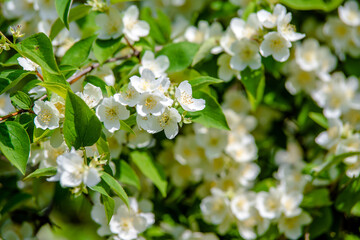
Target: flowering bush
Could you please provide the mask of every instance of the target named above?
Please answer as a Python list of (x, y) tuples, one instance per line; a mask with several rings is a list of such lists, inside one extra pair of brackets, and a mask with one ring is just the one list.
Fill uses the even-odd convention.
[(353, 240), (360, 239), (360, 94), (358, 90), (360, 71), (360, 6), (356, 0), (215, 0), (151, 0), (135, 2), (119, 0), (87, 0), (4, 0), (2, 6), (0, 50), (0, 239), (107, 239), (123, 240), (140, 239), (342, 239)]

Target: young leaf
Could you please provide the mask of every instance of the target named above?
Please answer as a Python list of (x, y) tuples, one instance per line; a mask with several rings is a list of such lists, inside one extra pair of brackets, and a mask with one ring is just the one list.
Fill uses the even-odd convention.
[(136, 135), (132, 128), (124, 121), (122, 120), (120, 120), (120, 129), (131, 133), (135, 135)]
[(281, 3), (291, 8), (298, 10), (322, 10), (328, 12), (329, 12), (337, 8), (344, 0), (325, 0), (327, 1), (321, 0), (310, 0), (312, 1), (306, 0), (280, 0), (280, 4)]
[(200, 98), (205, 100), (205, 107), (202, 111), (194, 112), (188, 112), (186, 116), (191, 118), (193, 122), (195, 122), (200, 123), (206, 127), (212, 128), (216, 128), (224, 130), (230, 130), (230, 129), (227, 123), (225, 116), (222, 111), (221, 107), (215, 98), (211, 96), (207, 93), (202, 91), (198, 91), (193, 93), (193, 97), (196, 98)]
[(104, 206), (105, 210), (105, 214), (107, 219), (108, 224), (109, 223), (114, 213), (115, 202), (112, 198), (105, 195), (101, 195), (102, 202)]
[(0, 124), (0, 150), (5, 156), (15, 167), (19, 169), (22, 174), (25, 174), (27, 162), (29, 157), (30, 151), (30, 141), (29, 137), (27, 133), (24, 129), (19, 123), (11, 121), (7, 121)]
[(130, 154), (132, 160), (137, 166), (143, 174), (151, 180), (152, 180), (155, 185), (160, 191), (164, 197), (166, 196), (167, 180), (166, 182), (165, 176), (162, 169), (157, 165), (155, 165), (155, 164), (149, 155), (145, 152), (141, 152), (135, 151)]
[(56, 0), (55, 2), (56, 10), (58, 14), (60, 19), (64, 24), (67, 29), (69, 29), (69, 12), (72, 4), (72, 0)]
[(101, 177), (104, 181), (122, 200), (129, 208), (129, 201), (128, 197), (126, 193), (118, 181), (109, 174), (103, 171)]
[(326, 129), (328, 128), (328, 122), (324, 115), (320, 113), (312, 112), (310, 112), (309, 115), (310, 118), (315, 122), (322, 127)]
[(101, 123), (95, 114), (80, 97), (68, 90), (67, 92), (65, 106), (65, 118), (63, 131), (65, 139), (65, 141), (69, 148), (74, 147), (78, 149), (85, 146), (90, 146), (96, 143), (100, 136), (102, 127)]
[(199, 77), (189, 80), (190, 85), (191, 83), (192, 89), (193, 91), (197, 91), (203, 88), (212, 84), (223, 83), (223, 80), (215, 78), (208, 76), (203, 76)]
[(213, 37), (208, 39), (203, 43), (202, 44), (199, 49), (196, 53), (193, 59), (191, 66), (194, 66), (201, 61), (209, 54), (210, 54), (211, 49), (217, 45), (217, 39)]
[(190, 66), (197, 51), (199, 49), (199, 45), (194, 43), (186, 42), (180, 42), (178, 43), (174, 43), (166, 45), (161, 51), (159, 51), (157, 55), (165, 55), (169, 58), (170, 62), (170, 66), (168, 70), (166, 71), (171, 72), (177, 72), (185, 69)]
[(72, 91), (69, 89), (71, 88), (66, 85), (60, 83), (50, 82), (41, 82), (37, 84), (46, 88), (46, 89), (55, 93), (61, 97), (65, 99), (66, 99), (67, 91)]
[(83, 63), (87, 60), (93, 43), (96, 38), (96, 35), (86, 38), (81, 40), (77, 42), (66, 52), (61, 61), (62, 66), (63, 65), (70, 65), (78, 67), (81, 67)]
[(31, 72), (23, 70), (18, 70), (11, 69), (7, 70), (2, 70), (0, 73), (0, 95), (15, 86), (23, 79), (30, 74), (34, 74), (34, 72)]
[(31, 109), (32, 107), (32, 101), (30, 97), (25, 93), (21, 91), (17, 91), (12, 97), (11, 95), (11, 101), (17, 106), (21, 109)]
[(110, 192), (110, 188), (104, 181), (104, 180), (101, 181), (95, 186), (89, 188), (105, 196), (109, 197), (111, 196), (107, 193)]
[(47, 176), (52, 176), (56, 174), (57, 170), (57, 168), (55, 167), (50, 167), (46, 168), (41, 168), (36, 170), (30, 174), (25, 177), (24, 180), (28, 180), (27, 179), (36, 177), (37, 178)]
[[(91, 7), (87, 5), (82, 4), (70, 9), (69, 18), (69, 23), (73, 21), (75, 21), (84, 17), (90, 12), (91, 8)], [(52, 40), (57, 36), (64, 27), (65, 26), (63, 22), (62, 22), (59, 17), (53, 24), (51, 28), (49, 37)]]
[(52, 74), (59, 74), (60, 72), (54, 57), (53, 51), (53, 47), (49, 38), (43, 33), (38, 33), (31, 36), (16, 44), (16, 50), (22, 55), (28, 58), (39, 65), (44, 70)]
[(263, 67), (259, 68), (261, 69), (253, 70), (248, 67), (245, 70), (241, 71), (241, 81), (244, 85), (245, 86), (248, 97), (253, 109), (255, 110), (257, 106), (262, 100), (265, 87), (265, 80), (264, 69)]
[(130, 165), (123, 160), (121, 160), (119, 166), (119, 168), (117, 172), (119, 172), (119, 178), (118, 178), (120, 182), (134, 186), (135, 186), (139, 191), (141, 187), (140, 185), (140, 181), (138, 177), (134, 171), (130, 166)]

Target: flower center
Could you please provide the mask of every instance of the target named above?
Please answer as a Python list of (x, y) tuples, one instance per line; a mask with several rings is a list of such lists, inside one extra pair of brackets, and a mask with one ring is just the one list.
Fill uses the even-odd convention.
[(182, 91), (181, 94), (181, 102), (186, 105), (194, 103), (193, 102), (192, 96), (184, 91)]
[(38, 115), (38, 116), (43, 123), (48, 124), (49, 124), (49, 121), (50, 123), (52, 117), (52, 113), (47, 109), (45, 109), (41, 111)]
[(160, 126), (164, 128), (167, 124), (168, 125), (170, 118), (170, 116), (166, 113), (164, 113), (161, 117), (159, 121), (160, 122)]
[(106, 107), (106, 110), (105, 110), (107, 118), (111, 120), (112, 120), (117, 117), (118, 114), (117, 109), (116, 109), (113, 107)]
[(145, 105), (148, 109), (152, 109), (156, 106), (156, 102), (154, 98), (152, 97), (148, 97), (145, 101)]

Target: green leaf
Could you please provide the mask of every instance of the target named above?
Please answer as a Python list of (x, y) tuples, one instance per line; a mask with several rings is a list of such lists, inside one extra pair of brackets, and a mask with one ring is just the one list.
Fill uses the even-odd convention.
[(132, 128), (124, 121), (122, 120), (120, 120), (120, 130), (123, 130), (131, 133), (135, 135), (136, 135)]
[(353, 215), (359, 217), (360, 217), (360, 200), (351, 208), (351, 213), (350, 211), (351, 215)]
[(30, 74), (34, 74), (34, 72), (24, 71), (26, 70), (21, 70), (7, 69), (9, 70), (4, 70), (0, 71), (0, 95), (17, 85), (20, 81)]
[(318, 211), (317, 211), (313, 214), (313, 220), (308, 230), (312, 239), (316, 239), (323, 234), (329, 232), (332, 225), (333, 220), (331, 208), (327, 207), (326, 208), (322, 208)]
[(337, 8), (344, 0), (280, 0), (280, 4), (281, 3), (291, 8), (298, 10), (322, 10), (328, 12), (329, 12)]
[(107, 218), (107, 223), (109, 223), (114, 213), (115, 203), (115, 201), (110, 197), (103, 195), (101, 195), (102, 202), (104, 206), (105, 212), (105, 214)]
[(322, 113), (310, 112), (309, 115), (310, 118), (315, 122), (322, 127), (326, 129), (328, 129), (328, 122), (324, 115)]
[(49, 38), (43, 33), (37, 33), (27, 38), (20, 42), (15, 45), (15, 49), (22, 55), (28, 58), (39, 65), (42, 69), (52, 74), (59, 74), (60, 72), (54, 57), (53, 51), (53, 47)]
[(119, 165), (119, 169), (117, 171), (119, 174), (119, 178), (118, 178), (120, 182), (131, 185), (135, 187), (136, 187), (139, 191), (141, 187), (140, 185), (140, 181), (138, 177), (130, 165), (123, 160), (121, 160)]
[(69, 12), (72, 4), (72, 0), (56, 0), (55, 2), (56, 10), (58, 14), (60, 19), (64, 24), (67, 29), (69, 29)]
[(30, 194), (21, 192), (17, 194), (10, 197), (7, 202), (3, 207), (0, 213), (3, 215), (6, 213), (14, 210), (24, 204), (22, 203), (32, 198), (33, 196)]
[(88, 83), (94, 84), (93, 85), (101, 88), (103, 95), (106, 95), (107, 93), (106, 89), (107, 85), (102, 79), (96, 76), (90, 75), (89, 75), (84, 79), (83, 86), (84, 86)]
[(215, 78), (208, 76), (203, 76), (199, 77), (189, 80), (190, 85), (191, 84), (193, 92), (197, 91), (205, 87), (210, 85), (219, 83), (223, 83), (223, 80)]
[(31, 109), (33, 104), (31, 98), (25, 93), (21, 91), (17, 91), (12, 97), (11, 95), (11, 101), (17, 106), (21, 109)]
[[(90, 12), (91, 8), (91, 7), (87, 5), (82, 4), (70, 9), (69, 18), (68, 22), (70, 23), (70, 22), (78, 20), (84, 17)], [(61, 19), (59, 17), (53, 24), (51, 28), (49, 37), (52, 40), (56, 37), (65, 26)]]
[(27, 133), (24, 129), (19, 123), (10, 121), (5, 121), (7, 122), (0, 123), (0, 150), (5, 156), (15, 167), (19, 169), (22, 174), (25, 174), (27, 162), (29, 157), (30, 151), (30, 141), (29, 137)]
[(335, 204), (336, 209), (340, 211), (345, 212), (349, 214), (354, 205), (359, 201), (360, 197), (360, 178), (352, 178), (350, 182), (341, 193), (340, 193), (336, 199)]
[(230, 129), (227, 123), (225, 116), (222, 111), (221, 107), (215, 98), (203, 91), (198, 91), (193, 93), (193, 97), (199, 99), (201, 99), (200, 98), (205, 100), (205, 107), (203, 110), (195, 112), (188, 112), (186, 116), (191, 118), (193, 122), (196, 122), (201, 124), (209, 128), (216, 128), (224, 130), (230, 130)]
[[(157, 17), (156, 19), (152, 14), (152, 10), (148, 7), (146, 7), (141, 9), (141, 19), (145, 20), (150, 26), (150, 31), (149, 35), (158, 43), (164, 45), (170, 38), (171, 27), (169, 18), (165, 16), (163, 14)], [(162, 14), (159, 10), (158, 13)]]
[(160, 167), (160, 166), (156, 165), (151, 158), (146, 152), (141, 152), (135, 151), (130, 154), (132, 160), (137, 166), (143, 174), (151, 180), (160, 191), (164, 198), (166, 195), (167, 182), (163, 171)]
[(128, 197), (126, 193), (118, 181), (113, 177), (109, 174), (105, 172), (102, 172), (101, 178), (106, 182), (109, 187), (120, 197), (125, 204), (129, 207), (129, 201)]
[(101, 64), (102, 64), (107, 60), (113, 56), (118, 50), (125, 46), (125, 44), (121, 43), (120, 37), (119, 39), (102, 40), (98, 39), (94, 42), (93, 51), (96, 58), (99, 62)]
[(186, 42), (180, 42), (178, 43), (174, 43), (166, 45), (161, 51), (159, 51), (157, 55), (165, 55), (168, 57), (170, 61), (170, 65), (168, 70), (167, 71), (171, 73), (172, 72), (177, 72), (185, 69), (190, 66), (192, 62), (195, 55), (199, 48), (199, 45), (194, 43)]
[(113, 4), (123, 2), (128, 2), (139, 1), (141, 0), (110, 0), (110, 3)]
[(62, 59), (61, 62), (62, 65), (70, 65), (78, 67), (81, 67), (83, 63), (87, 60), (91, 50), (92, 46), (93, 43), (96, 38), (96, 35), (94, 35), (76, 42), (65, 54)]
[(110, 192), (110, 188), (104, 181), (103, 179), (102, 181), (101, 181), (95, 186), (90, 187), (90, 189), (91, 189), (105, 196), (109, 197), (111, 196), (107, 193)]
[(75, 94), (68, 90), (67, 92), (65, 106), (65, 116), (63, 132), (64, 133), (65, 141), (69, 148), (74, 147), (78, 149), (85, 146), (90, 146), (96, 143), (100, 136), (102, 127), (101, 123), (95, 114), (82, 99)]
[(347, 152), (349, 153), (345, 153), (337, 155), (332, 155), (329, 157), (327, 159), (325, 163), (315, 169), (315, 176), (318, 176), (323, 172), (329, 169), (330, 169), (331, 166), (336, 165), (343, 161), (345, 158), (350, 157), (356, 155), (360, 155), (360, 152)]
[(250, 102), (252, 106), (253, 110), (255, 110), (258, 105), (262, 100), (264, 92), (265, 86), (265, 78), (263, 65), (260, 69), (254, 70), (253, 70), (248, 67), (245, 70), (241, 71), (241, 81), (244, 85)]
[(208, 39), (203, 43), (202, 44), (199, 49), (196, 53), (193, 59), (191, 66), (194, 66), (201, 61), (207, 56), (210, 54), (212, 48), (216, 46), (218, 44), (216, 38), (213, 37)]
[(47, 176), (52, 176), (56, 174), (57, 172), (57, 168), (55, 167), (47, 167), (49, 168), (44, 168), (38, 169), (33, 172), (25, 177), (23, 180), (25, 180), (36, 177), (37, 178)]
[(301, 207), (310, 208), (323, 207), (332, 205), (332, 203), (330, 199), (330, 194), (328, 189), (324, 188), (319, 188), (321, 189), (317, 189), (305, 194), (303, 200), (301, 204)]
[(41, 82), (36, 85), (39, 85), (45, 87), (46, 89), (55, 93), (61, 97), (65, 99), (68, 91), (71, 91), (69, 86), (60, 83), (50, 82)]

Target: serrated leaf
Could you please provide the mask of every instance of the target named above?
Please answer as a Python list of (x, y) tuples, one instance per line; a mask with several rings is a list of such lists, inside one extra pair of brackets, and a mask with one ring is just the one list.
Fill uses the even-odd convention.
[(65, 99), (68, 91), (72, 91), (69, 89), (71, 88), (66, 85), (60, 83), (50, 82), (39, 82), (41, 83), (36, 84), (44, 87), (48, 90), (55, 93), (61, 97)]
[(228, 125), (224, 114), (222, 111), (221, 107), (215, 98), (203, 91), (198, 91), (193, 93), (193, 97), (199, 99), (204, 99), (205, 101), (205, 107), (203, 110), (195, 112), (188, 112), (186, 116), (186, 117), (190, 117), (193, 122), (196, 122), (201, 124), (209, 128), (216, 128), (224, 130), (230, 130), (230, 129)]
[(337, 8), (344, 0), (295, 0), (280, 0), (280, 4), (281, 3), (291, 8), (299, 10), (322, 10), (328, 12), (329, 12)]
[(21, 91), (17, 91), (12, 97), (11, 95), (11, 101), (17, 106), (21, 109), (31, 109), (32, 107), (32, 101), (30, 97), (25, 93)]
[(26, 176), (23, 180), (27, 180), (31, 178), (37, 178), (47, 176), (52, 176), (56, 174), (57, 172), (57, 168), (55, 167), (49, 167), (47, 168), (41, 168), (36, 170), (30, 174)]
[(65, 106), (65, 115), (64, 126), (63, 130), (65, 141), (69, 148), (73, 147), (78, 150), (80, 147), (91, 146), (96, 143), (100, 136), (102, 127), (101, 123), (95, 114), (81, 98), (69, 90), (67, 92)]
[(129, 206), (129, 201), (128, 197), (126, 193), (118, 181), (113, 177), (109, 174), (103, 171), (101, 177), (108, 186), (118, 195), (127, 206), (128, 208)]
[(141, 187), (140, 185), (140, 181), (134, 170), (133, 170), (129, 164), (128, 164), (123, 160), (121, 160), (119, 166), (119, 168), (117, 172), (119, 172), (119, 178), (118, 178), (120, 182), (131, 185), (135, 187), (136, 187), (139, 191)]
[(58, 14), (60, 19), (64, 24), (67, 29), (69, 29), (69, 12), (72, 4), (72, 0), (55, 0), (55, 4), (56, 10)]
[(87, 60), (91, 50), (93, 43), (96, 38), (96, 35), (94, 35), (76, 42), (65, 54), (62, 59), (61, 62), (62, 65), (69, 65), (79, 67), (81, 67), (86, 60)]
[(219, 83), (223, 83), (223, 80), (215, 78), (208, 76), (203, 76), (199, 77), (189, 80), (189, 82), (191, 85), (194, 92), (199, 90), (205, 87), (210, 85)]
[(199, 48), (199, 45), (194, 43), (186, 42), (180, 42), (178, 43), (174, 43), (166, 45), (162, 50), (158, 52), (157, 56), (161, 55), (165, 55), (169, 58), (170, 64), (169, 68), (168, 68), (167, 72), (176, 72), (181, 71), (185, 69), (190, 66), (192, 62), (195, 55)]
[(30, 141), (29, 137), (27, 133), (24, 129), (19, 123), (11, 121), (7, 121), (0, 124), (0, 150), (11, 163), (17, 168), (18, 168), (23, 175), (25, 174), (27, 162), (29, 157), (30, 151)]
[(167, 182), (163, 171), (160, 167), (160, 166), (156, 165), (151, 158), (146, 152), (141, 152), (135, 151), (130, 153), (131, 158), (132, 160), (137, 166), (143, 174), (151, 180), (160, 191), (164, 198), (166, 195)]

